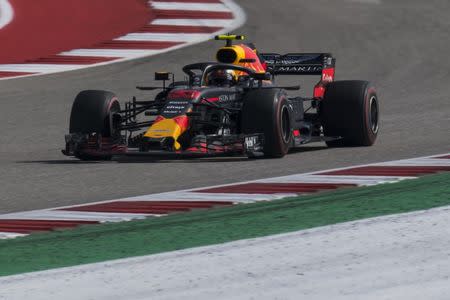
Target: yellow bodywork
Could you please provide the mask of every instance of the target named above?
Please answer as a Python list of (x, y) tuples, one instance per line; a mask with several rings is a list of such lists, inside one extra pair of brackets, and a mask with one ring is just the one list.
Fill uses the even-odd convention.
[(162, 138), (169, 137), (173, 138), (174, 142), (174, 146), (175, 150), (179, 150), (181, 147), (177, 140), (178, 138), (183, 132), (182, 128), (172, 119), (164, 119), (155, 123), (148, 129), (144, 135), (144, 137), (153, 138)]

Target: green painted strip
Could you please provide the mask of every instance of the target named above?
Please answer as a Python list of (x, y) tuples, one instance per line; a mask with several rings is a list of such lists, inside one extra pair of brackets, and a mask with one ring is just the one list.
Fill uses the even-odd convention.
[(0, 241), (0, 275), (9, 275), (33, 271), (90, 263), (188, 248), (293, 231), (359, 219), (431, 208), (450, 204), (450, 172), (397, 183), (360, 188), (350, 188), (308, 196), (290, 198), (269, 202), (263, 202), (205, 211), (200, 211), (138, 221), (80, 227), (74, 230), (67, 230), (35, 235), (11, 240)]

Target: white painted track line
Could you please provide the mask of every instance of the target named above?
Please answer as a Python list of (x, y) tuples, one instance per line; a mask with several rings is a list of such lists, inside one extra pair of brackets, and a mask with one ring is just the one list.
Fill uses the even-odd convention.
[[(229, 193), (199, 193), (187, 191), (180, 191), (176, 192), (171, 192), (156, 194), (152, 194), (118, 199), (115, 201), (127, 201), (131, 202), (136, 201), (168, 201), (166, 202), (182, 201), (189, 202), (194, 201), (199, 202), (220, 201), (224, 201), (238, 203), (249, 203), (257, 201), (270, 201), (287, 197), (297, 196), (297, 194), (291, 193), (267, 194), (251, 194)], [(106, 203), (104, 202), (97, 202), (91, 204)], [(4, 215), (0, 215), (0, 220), (2, 219)], [(83, 206), (87, 204), (83, 204), (78, 206)], [(72, 208), (77, 206), (68, 206)], [(15, 215), (17, 213), (11, 213)]]
[(159, 50), (134, 49), (76, 49), (74, 50), (68, 51), (60, 53), (59, 55), (70, 56), (81, 56), (104, 57), (109, 57), (128, 58), (139, 57), (139, 56), (156, 54), (160, 52)]
[(237, 203), (248, 203), (258, 201), (269, 201), (289, 197), (298, 196), (294, 193), (263, 194), (256, 194), (234, 193), (200, 193), (187, 191), (185, 192), (172, 192), (145, 196), (122, 199), (120, 201), (134, 201), (143, 199), (155, 201), (159, 200), (170, 201), (189, 200), (194, 201), (231, 201)]
[(13, 20), (14, 16), (14, 12), (11, 5), (8, 0), (0, 0), (0, 29), (1, 29), (7, 25)]
[(15, 219), (34, 220), (51, 220), (84, 221), (113, 222), (129, 221), (135, 219), (141, 219), (154, 216), (158, 216), (160, 215), (144, 214), (120, 213), (85, 212), (79, 211), (48, 210), (37, 210), (33, 211), (23, 212), (1, 215), (1, 220)]
[(375, 185), (383, 183), (388, 183), (397, 182), (401, 180), (409, 179), (413, 179), (416, 177), (403, 177), (381, 176), (364, 176), (342, 175), (304, 175), (301, 174), (297, 175), (293, 175), (281, 177), (265, 179), (257, 181), (263, 183), (314, 183), (347, 184), (355, 184), (361, 186), (366, 186)]
[(225, 12), (230, 12), (230, 9), (224, 5), (220, 3), (199, 3), (177, 2), (159, 2), (151, 2), (153, 9), (162, 10), (173, 10), (196, 11), (204, 11)]
[(393, 162), (388, 162), (375, 164), (375, 165), (380, 166), (450, 166), (450, 159), (441, 159), (425, 158), (422, 158), (418, 159), (413, 159), (401, 160)]
[(19, 237), (26, 236), (27, 234), (14, 233), (10, 232), (0, 232), (0, 240), (3, 239), (7, 239)]
[(41, 73), (58, 72), (78, 69), (87, 67), (85, 66), (87, 65), (65, 64), (28, 64), (0, 64), (0, 71), (13, 72), (43, 72)]
[(232, 25), (234, 21), (233, 19), (156, 19), (151, 22), (151, 25), (167, 25), (188, 26), (192, 26), (213, 27), (228, 27)]
[(126, 41), (147, 41), (170, 42), (188, 42), (204, 40), (208, 39), (213, 35), (209, 33), (205, 34), (194, 33), (131, 33), (124, 36), (118, 38), (115, 40)]

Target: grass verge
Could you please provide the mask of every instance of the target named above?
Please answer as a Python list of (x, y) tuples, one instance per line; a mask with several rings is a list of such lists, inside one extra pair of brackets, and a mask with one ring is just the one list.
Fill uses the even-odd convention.
[(270, 202), (262, 202), (217, 209), (171, 215), (166, 217), (127, 222), (85, 226), (70, 230), (64, 230), (32, 235), (21, 238), (0, 241), (0, 276), (103, 261), (128, 257), (152, 254), (269, 235), (288, 232), (383, 215), (408, 212), (442, 206), (450, 204), (450, 173), (444, 173), (401, 182), (367, 187), (342, 189), (313, 195), (287, 198)]

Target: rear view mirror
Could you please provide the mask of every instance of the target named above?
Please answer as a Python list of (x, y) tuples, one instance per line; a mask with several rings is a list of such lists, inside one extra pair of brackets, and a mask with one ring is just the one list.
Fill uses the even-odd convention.
[(169, 80), (169, 72), (155, 72), (155, 80), (158, 81), (162, 81)]
[(255, 73), (251, 76), (255, 79), (258, 80), (271, 80), (271, 74), (267, 72), (263, 72), (265, 73)]
[(256, 61), (256, 59), (250, 59), (242, 58), (244, 59), (241, 59), (240, 58), (239, 63), (255, 63)]

